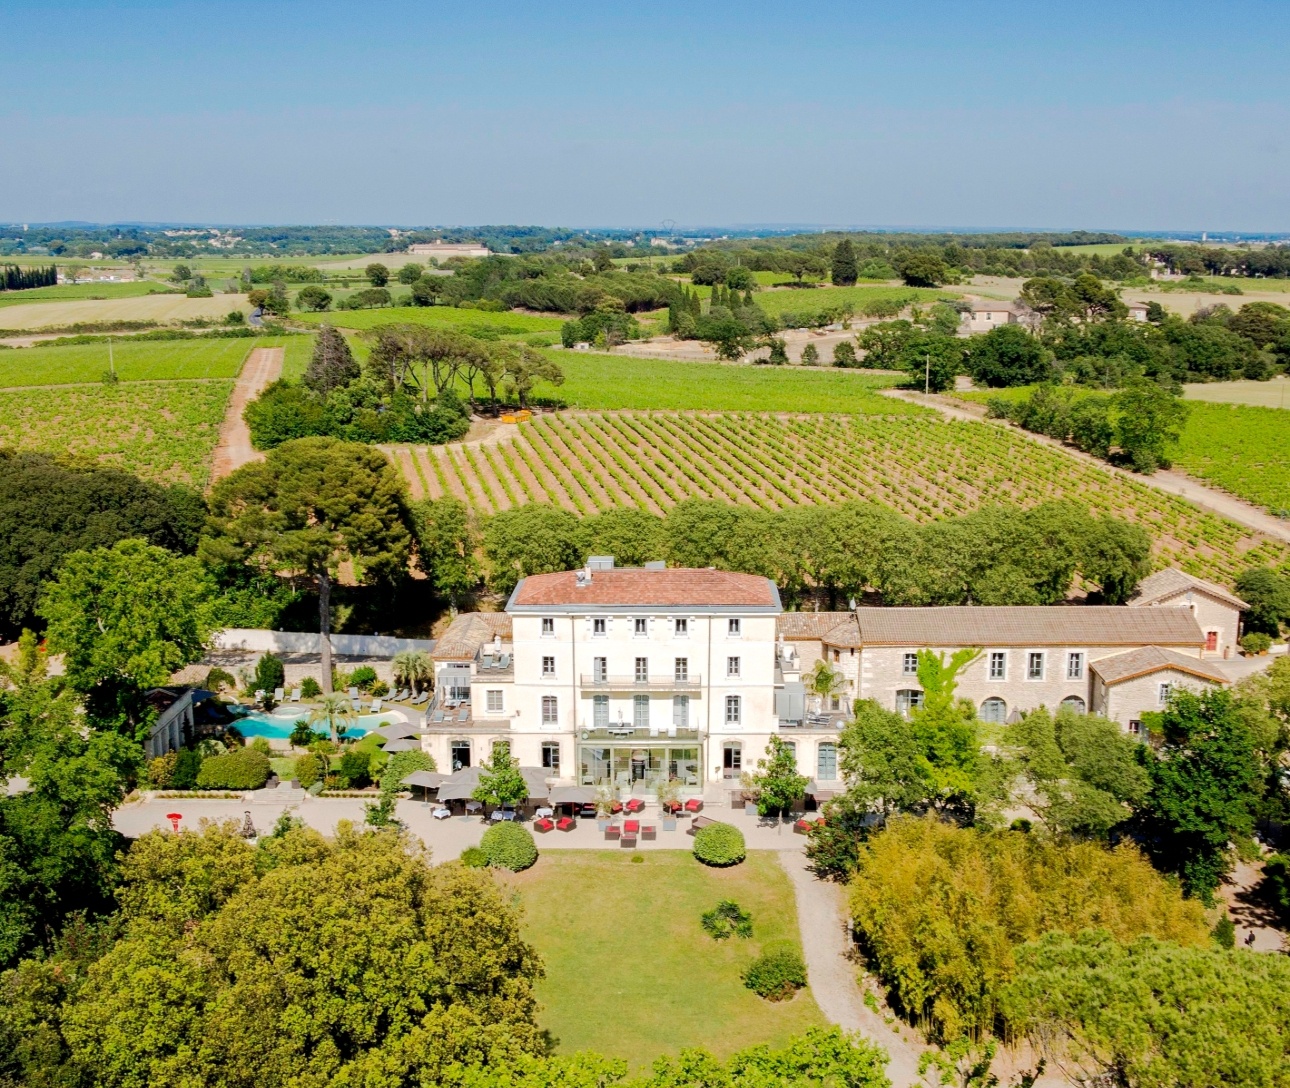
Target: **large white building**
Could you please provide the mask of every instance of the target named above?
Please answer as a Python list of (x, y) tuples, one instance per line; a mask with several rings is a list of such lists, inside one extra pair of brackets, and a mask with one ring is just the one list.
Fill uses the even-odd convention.
[[(435, 649), (436, 691), (421, 740), (443, 771), (480, 763), (503, 741), (524, 766), (543, 767), (554, 781), (650, 790), (665, 776), (693, 791), (736, 785), (743, 770), (753, 770), (774, 734), (794, 744), (800, 772), (815, 781), (818, 795), (837, 779), (837, 736), (853, 700), (865, 697), (902, 712), (922, 702), (916, 673), (917, 651), (979, 647), (983, 652), (959, 677), (958, 696), (972, 700), (983, 720), (999, 722), (1042, 705), (1102, 713), (1137, 733), (1143, 712), (1161, 709), (1171, 689), (1223, 685), (1228, 679), (1214, 661), (1231, 652), (1243, 603), (1220, 588), (1177, 572), (1161, 572), (1129, 606), (861, 608), (848, 612), (783, 613), (776, 586), (765, 577), (707, 569), (618, 568), (602, 556), (583, 569), (522, 578), (501, 613), (469, 613), (456, 618)], [(821, 659), (842, 675), (842, 686), (827, 700), (809, 693), (806, 677)]]

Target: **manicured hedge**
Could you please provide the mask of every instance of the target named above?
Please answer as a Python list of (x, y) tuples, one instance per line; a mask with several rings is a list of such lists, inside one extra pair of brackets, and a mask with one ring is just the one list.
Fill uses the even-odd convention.
[(767, 951), (751, 964), (743, 976), (745, 986), (767, 1000), (778, 1001), (793, 997), (796, 991), (807, 984), (806, 967), (799, 953), (791, 949)]
[(703, 827), (696, 833), (693, 851), (695, 858), (706, 865), (721, 867), (731, 866), (742, 862), (746, 856), (745, 841), (741, 831), (733, 825), (716, 822)]
[(521, 825), (511, 822), (503, 822), (486, 830), (481, 840), (480, 847), (487, 858), (489, 865), (519, 871), (526, 869), (535, 863), (538, 853), (532, 834)]
[(262, 788), (270, 775), (270, 764), (267, 755), (253, 748), (245, 747), (226, 754), (208, 757), (202, 760), (196, 783), (199, 788), (250, 790)]

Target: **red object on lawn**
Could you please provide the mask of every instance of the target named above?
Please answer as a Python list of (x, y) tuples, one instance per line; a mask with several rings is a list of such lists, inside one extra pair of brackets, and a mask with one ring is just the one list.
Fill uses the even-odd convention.
[(640, 827), (639, 821), (635, 820), (625, 820), (623, 827), (624, 834), (635, 834), (639, 831)]
[(696, 798), (691, 798), (685, 802), (684, 806), (686, 811), (694, 813), (702, 811), (703, 807), (703, 800)]
[(171, 822), (173, 830), (177, 833), (179, 830), (179, 825), (182, 818), (182, 814), (176, 813), (169, 813), (164, 817)]
[(803, 818), (796, 821), (794, 825), (794, 832), (801, 834), (806, 834), (813, 825), (813, 823)]
[(576, 823), (574, 819), (566, 816), (561, 818), (556, 824), (556, 828), (560, 831), (570, 831), (574, 830)]

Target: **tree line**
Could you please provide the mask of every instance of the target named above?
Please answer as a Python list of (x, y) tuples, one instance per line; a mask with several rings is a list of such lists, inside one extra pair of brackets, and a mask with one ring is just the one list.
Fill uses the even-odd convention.
[(57, 267), (53, 265), (24, 269), (16, 265), (7, 265), (0, 274), (0, 290), (23, 290), (57, 285)]

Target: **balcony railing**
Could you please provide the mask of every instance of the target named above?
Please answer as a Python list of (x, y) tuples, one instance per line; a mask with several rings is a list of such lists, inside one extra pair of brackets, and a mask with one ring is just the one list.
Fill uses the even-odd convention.
[(692, 672), (683, 677), (652, 675), (642, 680), (633, 675), (617, 675), (607, 674), (599, 675), (594, 673), (580, 675), (580, 686), (584, 689), (599, 692), (625, 692), (672, 691), (686, 693), (699, 690), (702, 686), (701, 676)]
[(603, 725), (583, 726), (580, 730), (581, 738), (588, 741), (597, 740), (611, 741), (616, 740), (650, 741), (683, 740), (696, 741), (700, 738), (697, 726), (681, 726), (661, 725), (645, 727), (637, 727), (629, 723), (619, 723), (611, 722)]

